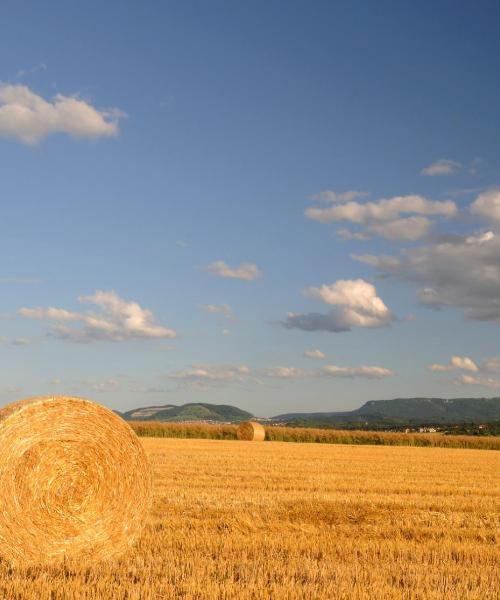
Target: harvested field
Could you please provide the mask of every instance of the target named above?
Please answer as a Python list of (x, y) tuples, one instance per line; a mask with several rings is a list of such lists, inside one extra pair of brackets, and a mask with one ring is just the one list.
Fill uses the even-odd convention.
[(155, 503), (144, 534), (136, 548), (113, 564), (69, 563), (63, 568), (12, 568), (0, 562), (0, 597), (11, 599), (111, 599), (145, 600), (161, 598), (262, 600), (329, 599), (496, 599), (499, 585), (499, 454), (485, 450), (281, 443), (261, 443), (207, 440), (142, 439), (155, 471)]

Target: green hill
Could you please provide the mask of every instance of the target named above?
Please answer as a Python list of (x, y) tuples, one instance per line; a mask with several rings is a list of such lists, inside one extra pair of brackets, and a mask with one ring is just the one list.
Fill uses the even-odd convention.
[(369, 401), (356, 410), (345, 412), (289, 413), (272, 417), (274, 421), (305, 425), (339, 426), (348, 424), (355, 425), (413, 424), (412, 425), (465, 423), (486, 423), (500, 420), (500, 398), (455, 398), (451, 399), (435, 398), (399, 398), (390, 400)]
[(179, 406), (173, 405), (151, 406), (130, 410), (121, 414), (124, 419), (128, 420), (149, 421), (148, 420), (169, 422), (196, 421), (235, 422), (252, 418), (252, 414), (233, 406), (227, 405), (218, 405), (206, 403), (190, 403)]

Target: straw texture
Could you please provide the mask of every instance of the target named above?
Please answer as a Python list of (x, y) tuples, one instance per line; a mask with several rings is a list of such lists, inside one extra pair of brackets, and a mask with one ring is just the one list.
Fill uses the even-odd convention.
[(0, 410), (0, 557), (16, 562), (41, 563), (77, 558), (89, 558), (95, 561), (114, 558), (126, 551), (140, 533), (152, 500), (152, 483), (151, 472), (144, 450), (132, 429), (118, 416), (104, 407), (84, 399), (60, 396), (32, 398), (11, 404)]
[(237, 430), (237, 436), (239, 440), (250, 441), (263, 441), (265, 438), (265, 429), (260, 423), (248, 421), (240, 423)]

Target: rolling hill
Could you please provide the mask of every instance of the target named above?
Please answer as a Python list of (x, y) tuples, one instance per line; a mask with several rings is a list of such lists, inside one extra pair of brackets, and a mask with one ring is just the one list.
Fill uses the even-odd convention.
[(174, 422), (191, 421), (204, 421), (235, 422), (249, 419), (254, 415), (231, 405), (218, 405), (206, 403), (189, 403), (179, 406), (169, 404), (158, 406), (151, 406), (134, 409), (120, 414), (125, 420)]
[(500, 398), (455, 398), (451, 399), (435, 398), (399, 398), (390, 400), (369, 401), (354, 411), (340, 412), (290, 413), (274, 416), (271, 421), (295, 424), (337, 425), (358, 423), (363, 425), (378, 424), (430, 424), (467, 422), (472, 423), (491, 422), (500, 420)]
[[(500, 420), (500, 398), (399, 398), (390, 400), (375, 400), (369, 401), (359, 408), (352, 411), (336, 412), (312, 412), (280, 414), (269, 419), (270, 423), (283, 423), (298, 426), (321, 427), (381, 427), (391, 425), (421, 425), (465, 423), (491, 423)], [(251, 413), (230, 405), (203, 403), (188, 403), (180, 406), (169, 404), (137, 408), (122, 413), (115, 411), (126, 420), (135, 421), (189, 422), (237, 422), (253, 418)]]

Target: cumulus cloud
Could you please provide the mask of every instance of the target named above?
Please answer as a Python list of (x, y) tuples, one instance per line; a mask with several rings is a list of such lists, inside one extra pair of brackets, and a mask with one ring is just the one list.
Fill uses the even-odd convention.
[(328, 377), (351, 378), (359, 378), (378, 379), (393, 376), (394, 372), (386, 368), (378, 366), (343, 367), (332, 365), (325, 365), (320, 370), (320, 374)]
[(500, 235), (491, 232), (468, 236), (456, 236), (447, 240), (424, 246), (408, 249), (399, 256), (352, 255), (354, 259), (376, 268), (382, 276), (393, 277), (419, 285), (418, 296), (421, 303), (431, 308), (455, 307), (463, 310), (468, 318), (489, 321), (500, 321)]
[(480, 370), (476, 364), (471, 358), (467, 357), (453, 356), (449, 364), (432, 364), (429, 366), (430, 370), (435, 371), (441, 371), (462, 370), (473, 372), (477, 372)]
[(495, 389), (500, 388), (500, 380), (490, 376), (491, 373), (500, 373), (500, 357), (488, 357), (479, 364), (468, 357), (453, 356), (449, 364), (433, 364), (429, 366), (430, 370), (437, 372), (462, 371), (466, 371), (466, 373), (462, 373), (454, 379), (454, 383), (458, 385), (466, 385), (483, 387), (489, 389)]
[(500, 388), (500, 380), (495, 379), (490, 377), (481, 376), (464, 375), (459, 376), (454, 382), (459, 385), (474, 386), (478, 386), (490, 389), (496, 389)]
[(348, 331), (353, 327), (359, 327), (374, 328), (388, 326), (394, 320), (394, 316), (379, 296), (374, 285), (362, 279), (355, 280), (339, 280), (332, 284), (309, 288), (303, 291), (305, 295), (322, 301), (326, 304), (337, 307), (325, 314), (319, 313), (288, 313), (284, 325), (288, 328), (295, 328), (307, 331), (322, 331), (339, 332)]
[(230, 320), (234, 320), (235, 317), (231, 308), (228, 304), (217, 305), (209, 304), (201, 305), (202, 310), (209, 313), (214, 314), (219, 314)]
[(476, 372), (478, 371), (478, 368), (474, 361), (468, 357), (453, 356), (451, 360), (451, 364), (456, 368), (469, 371)]
[(304, 352), (304, 356), (308, 358), (320, 360), (322, 360), (327, 358), (325, 354), (322, 351), (318, 349), (313, 349), (311, 350), (307, 350)]
[(472, 214), (487, 219), (496, 225), (500, 225), (500, 189), (492, 189), (494, 190), (489, 190), (480, 194), (471, 205), (470, 210)]
[(305, 212), (306, 216), (321, 223), (348, 222), (365, 227), (364, 233), (368, 235), (372, 233), (393, 240), (406, 240), (413, 241), (421, 238), (427, 234), (432, 223), (427, 217), (432, 216), (453, 217), (457, 211), (455, 203), (449, 200), (443, 201), (432, 201), (417, 195), (408, 195), (406, 196), (398, 196), (373, 202), (366, 202), (348, 201), (343, 203), (332, 204), (326, 207), (319, 206), (306, 208)]
[(77, 298), (80, 303), (92, 304), (98, 308), (101, 312), (76, 312), (54, 307), (44, 308), (21, 308), (17, 314), (26, 318), (42, 320), (51, 323), (49, 334), (64, 340), (80, 342), (105, 341), (114, 341), (118, 342), (136, 339), (159, 339), (176, 337), (176, 331), (156, 324), (152, 312), (143, 308), (135, 302), (122, 300), (114, 291), (104, 291), (98, 290), (92, 295)]
[(222, 259), (218, 261), (215, 261), (204, 267), (204, 270), (217, 276), (223, 278), (230, 278), (250, 281), (257, 279), (263, 275), (255, 263), (242, 263), (238, 266), (233, 268), (227, 265)]
[(421, 174), (427, 176), (440, 176), (453, 175), (458, 173), (462, 168), (462, 164), (456, 161), (449, 159), (440, 159), (429, 165), (425, 167), (421, 170)]
[(119, 119), (125, 115), (117, 109), (105, 110), (99, 110), (87, 102), (77, 97), (58, 94), (48, 101), (33, 92), (27, 87), (23, 85), (0, 85), (0, 136), (13, 138), (30, 145), (35, 145), (49, 135), (58, 133), (67, 134), (76, 139), (80, 138), (95, 139), (116, 136), (119, 132)]

